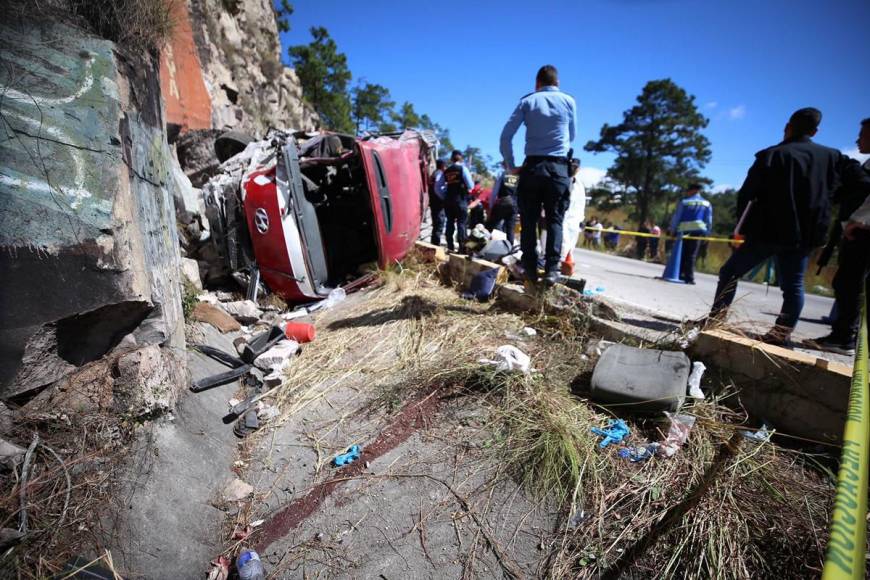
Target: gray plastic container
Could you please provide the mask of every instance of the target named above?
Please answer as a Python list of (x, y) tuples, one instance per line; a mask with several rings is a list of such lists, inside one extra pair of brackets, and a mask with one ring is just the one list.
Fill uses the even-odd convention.
[(681, 405), (686, 395), (687, 383), (691, 368), (691, 363), (688, 357), (682, 352), (643, 349), (617, 344), (609, 347), (603, 352), (594, 370), (591, 383), (591, 399), (599, 403), (620, 405), (627, 411), (676, 411)]

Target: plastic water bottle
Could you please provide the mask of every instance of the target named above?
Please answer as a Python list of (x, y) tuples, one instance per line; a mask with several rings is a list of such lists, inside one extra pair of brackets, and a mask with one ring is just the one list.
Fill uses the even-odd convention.
[(236, 564), (240, 580), (265, 580), (265, 571), (259, 556), (255, 551), (247, 550), (239, 554)]

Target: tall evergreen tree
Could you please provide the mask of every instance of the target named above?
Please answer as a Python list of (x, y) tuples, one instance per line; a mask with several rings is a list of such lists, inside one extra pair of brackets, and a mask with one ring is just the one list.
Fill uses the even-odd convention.
[(347, 65), (346, 55), (338, 51), (337, 46), (325, 27), (312, 27), (310, 31), (314, 40), (309, 44), (289, 47), (290, 58), (302, 85), (304, 99), (310, 103), (318, 114), (326, 127), (340, 132), (351, 133), (355, 129), (351, 116), (351, 103), (348, 87), (352, 75)]
[(380, 128), (391, 114), (395, 103), (390, 100), (390, 91), (381, 85), (360, 81), (352, 91), (352, 112), (357, 134), (362, 131), (369, 130), (373, 127)]
[(606, 124), (602, 127), (599, 140), (587, 142), (585, 149), (592, 152), (613, 152), (617, 157), (608, 171), (608, 177), (622, 185), (629, 197), (636, 201), (638, 221), (642, 223), (648, 218), (653, 203), (675, 196), (692, 181), (704, 181), (699, 172), (711, 158), (710, 142), (701, 132), (710, 121), (697, 110), (694, 97), (669, 79), (648, 81), (637, 99), (637, 104), (624, 112), (622, 123), (614, 126)]

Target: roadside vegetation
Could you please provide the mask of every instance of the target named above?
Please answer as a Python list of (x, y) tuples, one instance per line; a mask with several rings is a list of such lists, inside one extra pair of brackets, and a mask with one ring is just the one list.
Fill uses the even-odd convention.
[[(381, 286), (331, 321), (324, 313), (316, 349), (307, 349), (287, 372), (277, 398), (285, 422), (350, 378), (362, 372), (375, 395), (368, 407), (370, 413), (397, 413), (404, 402), (432, 396), (464, 401), (461, 405), (481, 409), (485, 418), (479, 427), (491, 460), (503, 466), (499, 476), (510, 479), (545, 512), (556, 515), (557, 526), (541, 543), (540, 576), (549, 578), (648, 577), (708, 578), (712, 577), (797, 578), (819, 574), (833, 495), (833, 476), (825, 467), (827, 457), (785, 447), (768, 439), (754, 443), (739, 434), (748, 417), (726, 405), (733, 387), (705, 385), (705, 390), (719, 390), (718, 397), (687, 405), (683, 411), (698, 418), (688, 441), (675, 456), (634, 463), (617, 455), (615, 447), (601, 448), (590, 427), (604, 426), (614, 413), (584, 398), (595, 359), (585, 354), (591, 337), (582, 305), (558, 315), (513, 312), (496, 303), (484, 305), (461, 300), (454, 289), (444, 287), (429, 266), (409, 263), (383, 276)], [(539, 371), (528, 374), (499, 372), (479, 362), (504, 343), (519, 345)], [(661, 417), (622, 415), (632, 430), (627, 446), (661, 440), (668, 429)], [(538, 329), (535, 337), (517, 338), (517, 332), (526, 325)]]

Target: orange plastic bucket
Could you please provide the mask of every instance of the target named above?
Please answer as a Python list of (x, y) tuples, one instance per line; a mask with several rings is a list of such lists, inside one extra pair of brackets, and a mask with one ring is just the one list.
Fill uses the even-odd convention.
[(288, 322), (285, 327), (285, 334), (288, 339), (294, 340), (300, 344), (308, 343), (314, 340), (316, 335), (315, 327), (311, 324), (305, 323)]

